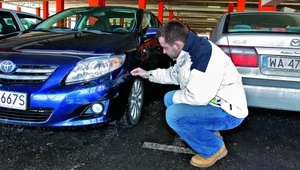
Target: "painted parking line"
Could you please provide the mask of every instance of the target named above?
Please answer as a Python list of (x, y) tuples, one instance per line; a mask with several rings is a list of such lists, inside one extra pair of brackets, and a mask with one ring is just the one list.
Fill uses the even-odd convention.
[(189, 148), (182, 147), (170, 145), (156, 143), (150, 142), (144, 142), (143, 146), (141, 147), (145, 148), (157, 150), (172, 152), (178, 153), (191, 154), (195, 154), (195, 152), (194, 152)]

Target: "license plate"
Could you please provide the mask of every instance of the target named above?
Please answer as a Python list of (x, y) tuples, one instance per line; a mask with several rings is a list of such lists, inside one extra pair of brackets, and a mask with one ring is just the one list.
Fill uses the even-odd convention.
[(294, 58), (290, 57), (288, 58), (278, 57), (274, 57), (264, 56), (263, 59), (263, 68), (277, 69), (288, 70), (300, 70), (300, 58)]
[(0, 89), (0, 107), (10, 108), (15, 109), (22, 110), (26, 110), (27, 106), (27, 93), (23, 93), (7, 91), (1, 91)]

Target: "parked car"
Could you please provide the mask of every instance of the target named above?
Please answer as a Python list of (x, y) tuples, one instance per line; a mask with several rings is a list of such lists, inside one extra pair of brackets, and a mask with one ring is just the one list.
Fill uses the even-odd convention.
[(246, 93), (248, 104), (251, 107), (295, 111), (300, 111), (300, 23), (300, 15), (295, 13), (273, 12), (239, 12), (237, 13), (228, 13), (223, 15), (218, 22), (210, 38), (210, 40), (222, 48), (232, 59), (238, 70), (241, 74)]
[(42, 18), (34, 14), (8, 9), (0, 8), (0, 36), (14, 32), (19, 31), (23, 31), (30, 28), (30, 26), (34, 25), (38, 23), (43, 20)]
[[(126, 7), (106, 7), (89, 7), (69, 8), (46, 19), (21, 35), (8, 37), (0, 41), (0, 94), (1, 98), (0, 107), (0, 122), (6, 123), (28, 125), (55, 127), (80, 126), (100, 124), (115, 120), (124, 127), (132, 127), (138, 123), (142, 114), (145, 88), (152, 87), (139, 77), (135, 77), (130, 74), (131, 70), (137, 67), (141, 67), (145, 69), (166, 68), (172, 64), (171, 59), (164, 54), (155, 36), (156, 31), (161, 24), (155, 15), (146, 10)], [(142, 30), (142, 20), (148, 15), (147, 30)]]

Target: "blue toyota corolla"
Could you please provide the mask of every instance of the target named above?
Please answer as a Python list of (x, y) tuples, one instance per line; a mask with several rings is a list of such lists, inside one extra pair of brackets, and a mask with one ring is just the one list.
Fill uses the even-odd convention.
[(4, 37), (0, 42), (0, 122), (14, 124), (51, 127), (83, 126), (103, 123), (116, 120), (126, 127), (131, 127), (137, 124), (142, 114), (145, 86), (147, 82), (139, 78), (130, 75), (130, 71), (138, 66), (147, 69), (170, 66), (171, 61), (166, 55), (162, 54), (162, 49), (155, 38), (155, 31), (162, 25), (159, 21), (151, 12), (141, 9), (122, 7), (110, 7), (89, 7), (69, 8), (48, 18), (28, 31), (14, 33)]

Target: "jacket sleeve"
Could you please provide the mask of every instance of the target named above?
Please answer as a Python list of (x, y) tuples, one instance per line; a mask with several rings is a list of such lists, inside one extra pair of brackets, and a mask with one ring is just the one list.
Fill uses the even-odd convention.
[(179, 90), (174, 94), (173, 99), (174, 104), (183, 103), (193, 105), (206, 105), (215, 97), (222, 82), (224, 70), (224, 66), (221, 66), (221, 64), (217, 64), (219, 65), (214, 65), (213, 69), (210, 65), (206, 71), (207, 72), (202, 72), (194, 68), (191, 72), (188, 83), (185, 89)]
[(174, 69), (178, 66), (175, 64), (174, 66), (167, 69), (159, 69), (161, 68), (154, 70), (150, 70), (149, 73), (149, 81), (156, 83), (165, 84), (172, 84), (179, 85), (178, 78), (178, 73), (177, 69)]

